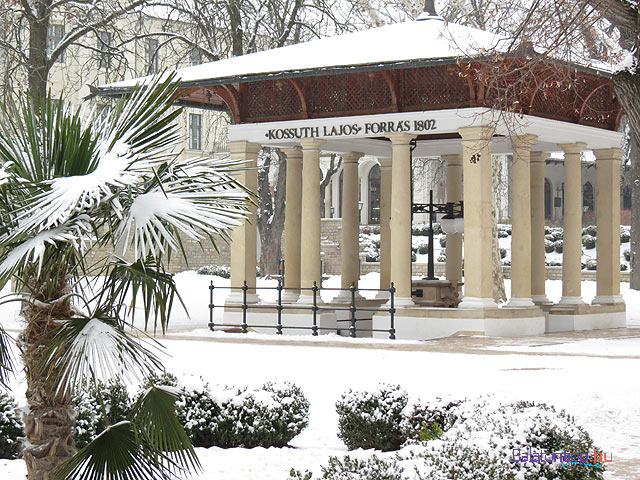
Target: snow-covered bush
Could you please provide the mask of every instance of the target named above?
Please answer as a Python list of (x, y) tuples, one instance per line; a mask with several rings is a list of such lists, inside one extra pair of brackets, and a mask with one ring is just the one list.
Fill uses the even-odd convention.
[(399, 466), (397, 461), (381, 459), (374, 455), (363, 460), (346, 456), (341, 459), (336, 457), (330, 457), (328, 461), (328, 465), (321, 467), (322, 475), (318, 477), (314, 477), (312, 472), (307, 471), (302, 473), (294, 469), (291, 470), (289, 480), (311, 480), (315, 478), (326, 480), (402, 480), (406, 478), (403, 474), (403, 469)]
[[(604, 467), (573, 464), (564, 464), (560, 461), (545, 463), (529, 461), (516, 461), (520, 452), (526, 452), (530, 448), (532, 452), (562, 452), (566, 450), (576, 453), (588, 452), (592, 464), (594, 445), (587, 432), (575, 424), (573, 418), (564, 412), (557, 412), (553, 407), (529, 402), (518, 402), (511, 404), (499, 404), (487, 398), (472, 402), (464, 402), (454, 409), (459, 419), (440, 439), (427, 443), (425, 451), (416, 455), (412, 462), (418, 467), (418, 479), (442, 480), (457, 479), (503, 479), (536, 480), (543, 478), (547, 480), (599, 480), (603, 478)], [(423, 462), (414, 462), (419, 457)]]
[(369, 236), (364, 234), (360, 234), (359, 238), (359, 242), (361, 247), (362, 252), (366, 254), (365, 262), (380, 262), (380, 241)]
[(499, 250), (500, 258), (503, 259), (506, 257), (507, 253), (507, 252), (506, 248), (499, 248)]
[(595, 237), (597, 236), (597, 227), (594, 225), (590, 225), (582, 229), (582, 235), (589, 235)]
[(627, 264), (622, 263), (620, 266), (620, 270), (623, 271), (627, 271), (629, 267), (628, 266)]
[(506, 230), (499, 229), (498, 232), (498, 238), (507, 238), (509, 235)]
[(441, 236), (439, 240), (440, 246), (443, 248), (447, 247), (446, 246), (446, 236)]
[(623, 226), (622, 228), (621, 226), (620, 241), (622, 243), (628, 243), (630, 240), (630, 232), (628, 228)]
[(441, 252), (437, 258), (436, 261), (440, 263), (442, 263), (446, 262), (446, 253), (445, 251), (441, 251)]
[(624, 257), (624, 258), (628, 263), (631, 259), (631, 256), (630, 249), (625, 249), (623, 253)]
[(202, 275), (213, 275), (221, 277), (221, 278), (230, 279), (231, 275), (230, 268), (226, 266), (214, 265), (207, 265), (198, 269), (195, 273)]
[(551, 234), (553, 237), (554, 241), (562, 240), (563, 238), (563, 229), (561, 228), (556, 228), (558, 227), (551, 229)]
[(425, 426), (429, 427), (435, 422), (441, 430), (445, 432), (450, 429), (458, 418), (455, 413), (455, 409), (463, 402), (458, 400), (452, 401), (444, 400), (437, 398), (429, 403), (417, 402), (412, 405), (409, 413), (404, 416), (402, 427), (405, 435), (409, 442), (413, 441), (420, 440), (420, 433), (424, 430)]
[(225, 389), (213, 392), (207, 387), (189, 391), (183, 390), (176, 404), (177, 414), (194, 446), (210, 447), (217, 446), (225, 448), (238, 447), (281, 447), (286, 445), (308, 425), (308, 414), (309, 404), (298, 386), (286, 382), (280, 385), (268, 383), (259, 389)]
[(82, 448), (105, 429), (107, 425), (116, 423), (126, 419), (132, 405), (126, 386), (116, 379), (107, 384), (101, 382), (85, 384), (82, 388), (77, 389), (74, 393), (72, 401), (76, 409), (75, 443), (78, 448)]
[(563, 251), (563, 240), (561, 239), (554, 242), (554, 248), (555, 252), (560, 253), (564, 252)]
[(591, 249), (595, 248), (596, 244), (596, 238), (588, 234), (582, 236), (582, 245), (587, 249)]
[(424, 243), (420, 245), (419, 244), (417, 252), (420, 254), (427, 254), (428, 252), (428, 244), (426, 243)]
[(411, 256), (411, 260), (412, 262), (416, 262), (417, 261), (417, 257), (416, 253), (412, 252)]
[(597, 263), (596, 259), (590, 258), (585, 261), (585, 267), (583, 267), (587, 270), (590, 270), (595, 271), (597, 268)]
[(429, 227), (428, 225), (420, 224), (415, 224), (417, 225), (412, 225), (412, 236), (428, 236), (429, 234)]
[(555, 243), (553, 240), (545, 239), (545, 252), (548, 253), (552, 253), (555, 249)]
[(16, 411), (17, 406), (15, 400), (10, 396), (4, 393), (0, 392), (0, 458), (9, 459), (16, 458), (19, 452), (19, 445), (18, 437), (23, 436), (23, 425)]
[(373, 448), (386, 451), (399, 449), (406, 439), (402, 426), (403, 417), (402, 413), (408, 402), (407, 392), (397, 385), (389, 385), (381, 384), (376, 391), (358, 391), (350, 390), (342, 394), (340, 398), (336, 403), (336, 408), (339, 418), (339, 437), (349, 449), (361, 448), (366, 449)]
[(547, 266), (562, 266), (562, 263), (558, 261), (546, 261), (545, 264)]

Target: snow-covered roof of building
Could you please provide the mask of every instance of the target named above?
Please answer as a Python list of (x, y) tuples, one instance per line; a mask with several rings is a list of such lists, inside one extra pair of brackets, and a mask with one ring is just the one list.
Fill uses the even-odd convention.
[[(288, 76), (314, 71), (346, 70), (361, 67), (372, 67), (417, 61), (442, 61), (478, 55), (484, 52), (507, 46), (504, 38), (496, 34), (457, 24), (445, 22), (442, 18), (423, 13), (417, 20), (388, 25), (292, 45), (184, 68), (177, 71), (177, 77), (184, 84), (213, 83), (223, 83), (232, 79), (241, 79)], [(143, 79), (133, 79), (107, 85), (102, 88), (132, 87), (150, 77)]]

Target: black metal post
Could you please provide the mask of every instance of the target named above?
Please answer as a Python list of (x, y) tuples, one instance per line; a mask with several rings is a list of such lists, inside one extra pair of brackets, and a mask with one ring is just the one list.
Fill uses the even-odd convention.
[(246, 280), (245, 280), (242, 287), (243, 293), (243, 298), (242, 309), (243, 313), (242, 322), (242, 333), (247, 333), (247, 311), (248, 307), (247, 302), (247, 294), (248, 288)]
[(351, 322), (350, 329), (350, 337), (355, 338), (356, 336), (356, 311), (355, 298), (356, 288), (353, 282), (350, 287), (351, 296), (350, 313), (350, 318)]
[(430, 190), (429, 195), (429, 226), (428, 249), (428, 263), (427, 280), (435, 280), (434, 261), (434, 236), (433, 227), (434, 211), (433, 194), (433, 190)]
[(208, 325), (211, 331), (214, 331), (214, 307), (215, 307), (213, 302), (214, 294), (214, 285), (212, 280), (209, 287), (210, 292), (209, 315), (209, 325)]
[(394, 283), (392, 282), (389, 290), (390, 294), (390, 306), (389, 310), (390, 316), (390, 320), (389, 339), (396, 339), (395, 320), (395, 308), (394, 304), (395, 296), (395, 290)]
[(312, 289), (313, 295), (313, 303), (312, 310), (313, 314), (312, 319), (313, 323), (312, 328), (312, 336), (318, 336), (317, 315), (318, 308), (317, 303), (317, 295), (318, 289), (317, 282), (314, 280)]
[(282, 308), (283, 310), (282, 301), (282, 292), (283, 288), (282, 283), (282, 278), (278, 278), (277, 291), (278, 295), (277, 306), (277, 334), (282, 336)]

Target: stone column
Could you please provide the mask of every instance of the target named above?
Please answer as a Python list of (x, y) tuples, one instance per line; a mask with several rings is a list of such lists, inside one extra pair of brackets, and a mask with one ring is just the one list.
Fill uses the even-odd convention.
[[(342, 154), (343, 164), (343, 189), (342, 196), (343, 200), (342, 219), (341, 266), (341, 288), (348, 289), (353, 283), (357, 288), (359, 277), (359, 228), (360, 224), (358, 198), (358, 160), (365, 154), (356, 152)], [(335, 300), (350, 300), (351, 296), (349, 291), (341, 291)]]
[(497, 305), (493, 299), (493, 260), (492, 239), (493, 221), (492, 203), (493, 191), (492, 186), (491, 145), (494, 129), (486, 126), (460, 128), (459, 133), (462, 138), (463, 154), (462, 158), (464, 180), (463, 184), (464, 206), (464, 250), (465, 278), (464, 297), (459, 308), (496, 308)]
[[(462, 234), (448, 234), (446, 237), (446, 264), (445, 269), (446, 277), (454, 286), (462, 282)], [(446, 161), (447, 174), (447, 202), (458, 202), (462, 200), (462, 159), (461, 155), (455, 154), (441, 156)]]
[(562, 297), (559, 304), (583, 304), (581, 293), (582, 213), (581, 153), (586, 147), (585, 143), (559, 144), (558, 146), (565, 152), (564, 167), (565, 178), (564, 203), (563, 261), (562, 275), (563, 279)]
[(283, 301), (294, 302), (298, 300), (300, 292), (296, 289), (300, 288), (301, 258), (302, 178), (302, 151), (300, 147), (283, 149), (287, 157), (286, 174), (287, 178), (286, 185), (285, 226), (285, 272)]
[[(390, 228), (391, 214), (392, 165), (391, 158), (379, 158), (381, 173), (380, 210), (380, 289), (386, 289), (390, 288), (391, 250), (391, 232)], [(377, 298), (388, 298), (389, 296), (387, 292), (379, 292)]]
[(410, 142), (414, 137), (413, 135), (400, 133), (388, 135), (392, 145), (392, 174), (391, 209), (391, 242), (393, 246), (390, 257), (391, 261), (390, 278), (396, 288), (395, 301), (396, 306), (410, 306), (414, 304), (411, 298), (411, 291), (412, 287), (411, 280), (412, 269), (411, 256), (411, 176), (410, 153)]
[(531, 295), (531, 196), (530, 165), (531, 145), (538, 138), (534, 135), (524, 135), (512, 137), (513, 154), (512, 171), (512, 183), (513, 187), (512, 204), (511, 279), (511, 297), (508, 306), (513, 307), (530, 307), (534, 306)]
[(596, 163), (596, 185), (597, 195), (596, 199), (597, 239), (596, 249), (597, 257), (597, 291), (593, 303), (602, 304), (623, 303), (620, 293), (620, 166), (623, 152), (620, 148), (595, 149)]
[[(257, 233), (256, 206), (250, 206), (248, 217), (241, 226), (233, 229), (230, 234), (231, 286), (241, 287), (246, 280), (248, 287), (256, 287), (257, 246)], [(254, 193), (257, 191), (257, 172), (255, 168), (257, 164), (257, 158), (261, 145), (244, 141), (229, 142), (230, 155), (233, 160), (246, 161), (243, 166), (247, 168), (235, 173), (237, 180)], [(242, 289), (233, 289), (228, 298), (226, 303), (241, 303), (243, 298)], [(254, 288), (247, 291), (247, 303), (257, 303), (259, 299)]]
[(544, 214), (545, 210), (544, 189), (544, 175), (545, 161), (548, 155), (546, 152), (531, 152), (530, 174), (531, 178), (531, 283), (532, 301), (536, 304), (548, 304), (549, 301), (545, 293), (545, 282), (546, 278), (544, 228), (545, 218)]
[[(301, 287), (306, 288), (313, 287), (314, 280), (319, 287), (321, 284), (321, 240), (320, 235), (321, 231), (320, 210), (320, 168), (319, 163), (321, 140), (315, 139), (304, 139), (300, 141), (303, 156), (302, 167), (302, 211), (301, 234)], [(310, 290), (302, 291), (299, 299), (300, 303), (310, 303), (313, 295)]]

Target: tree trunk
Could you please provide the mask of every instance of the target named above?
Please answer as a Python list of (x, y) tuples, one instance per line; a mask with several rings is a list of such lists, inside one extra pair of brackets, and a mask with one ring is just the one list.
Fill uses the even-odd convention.
[(497, 223), (498, 217), (498, 209), (497, 196), (499, 189), (502, 172), (502, 158), (499, 156), (491, 155), (492, 167), (492, 182), (493, 186), (492, 215), (492, 235), (493, 257), (493, 297), (496, 302), (501, 302), (506, 300), (503, 270), (502, 265), (502, 260), (500, 255)]
[(49, 22), (49, 16), (47, 13), (50, 1), (46, 0), (37, 0), (33, 2), (32, 7), (36, 14), (34, 19), (29, 17), (29, 47), (27, 69), (28, 83), (31, 96), (35, 99), (47, 93), (47, 79), (49, 71), (49, 62), (46, 51)]
[(280, 231), (280, 235), (272, 234), (265, 235), (265, 239), (261, 233), (262, 247), (260, 253), (260, 271), (262, 275), (271, 275), (278, 274), (279, 270), (279, 265), (281, 257), (281, 239), (282, 231)]
[[(71, 403), (70, 395), (57, 393), (55, 378), (42, 370), (42, 366), (47, 347), (53, 340), (59, 329), (55, 319), (71, 317), (71, 310), (69, 300), (54, 306), (37, 307), (29, 304), (23, 304), (22, 314), (28, 324), (18, 339), (18, 345), (21, 351), (27, 382), (26, 400), (27, 406), (22, 413), (25, 431), (25, 437), (22, 442), (24, 459), (26, 463), (28, 480), (51, 480), (57, 468), (77, 452), (73, 438), (75, 430), (75, 410)], [(61, 282), (65, 288), (59, 291), (65, 292), (66, 286)]]
[(630, 288), (640, 291), (640, 258), (638, 258), (640, 243), (640, 153), (637, 148), (640, 144), (640, 100), (640, 73), (619, 72), (612, 78), (616, 94), (627, 116), (630, 125), (631, 137), (631, 175), (632, 197), (631, 238), (631, 257)]

